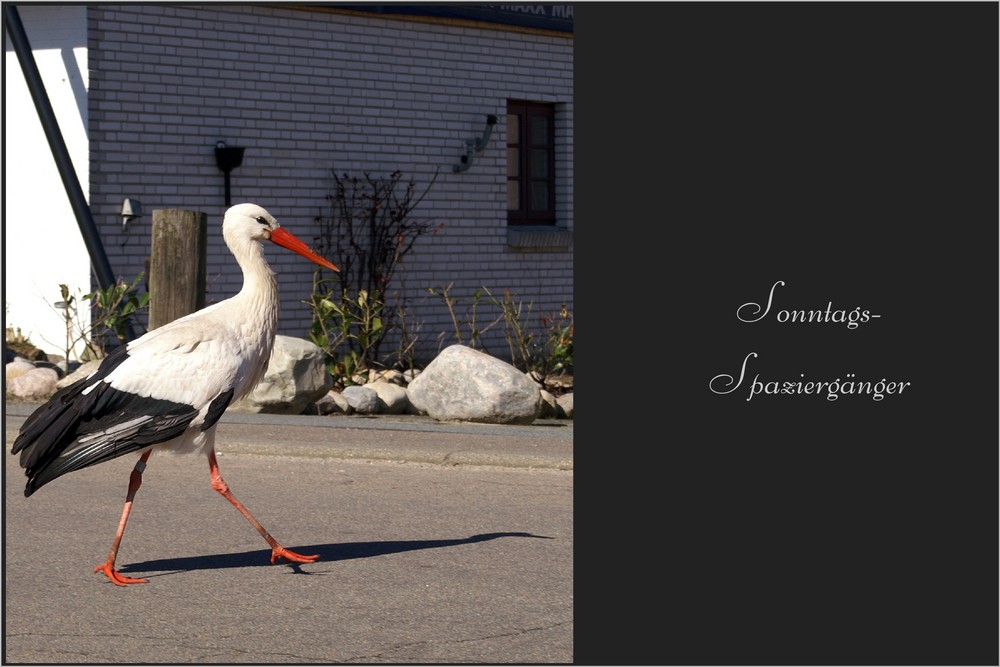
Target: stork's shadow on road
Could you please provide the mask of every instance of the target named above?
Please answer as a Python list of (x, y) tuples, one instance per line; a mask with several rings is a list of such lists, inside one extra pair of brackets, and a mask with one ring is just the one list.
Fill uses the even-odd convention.
[[(492, 540), (503, 537), (523, 537), (543, 539), (555, 539), (550, 537), (521, 532), (499, 532), (474, 535), (467, 538), (440, 540), (382, 541), (330, 544), (307, 546), (287, 546), (291, 550), (306, 555), (318, 554), (319, 558), (315, 563), (374, 557), (415, 550), (443, 548)], [(127, 564), (119, 567), (119, 572), (124, 574), (160, 572), (166, 574), (199, 570), (270, 566), (270, 549), (263, 549), (238, 553), (197, 556), (154, 560)], [(309, 574), (301, 565), (279, 560), (275, 564), (287, 564), (298, 573)]]

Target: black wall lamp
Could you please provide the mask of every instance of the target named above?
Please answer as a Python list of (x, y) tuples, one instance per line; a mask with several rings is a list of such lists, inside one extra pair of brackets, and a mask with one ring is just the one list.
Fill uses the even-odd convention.
[(244, 147), (227, 146), (225, 142), (220, 140), (216, 143), (215, 154), (218, 168), (224, 173), (225, 183), (225, 202), (227, 207), (231, 205), (230, 182), (230, 172), (237, 167), (241, 166), (245, 149)]
[(453, 172), (463, 172), (471, 167), (474, 154), (483, 150), (487, 145), (491, 136), (492, 131), (498, 120), (496, 115), (488, 114), (486, 121), (486, 126), (480, 138), (466, 141), (466, 154), (461, 157), (460, 164), (453, 165)]
[(120, 214), (122, 221), (123, 230), (128, 228), (128, 224), (134, 220), (140, 218), (143, 214), (141, 202), (137, 199), (133, 198), (125, 198), (122, 203)]

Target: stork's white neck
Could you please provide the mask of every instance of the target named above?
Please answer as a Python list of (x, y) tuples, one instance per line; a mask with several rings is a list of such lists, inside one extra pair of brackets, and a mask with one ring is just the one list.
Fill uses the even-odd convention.
[(242, 243), (229, 244), (243, 272), (244, 282), (242, 289), (231, 300), (239, 321), (233, 323), (240, 332), (239, 339), (248, 359), (262, 359), (263, 363), (246, 365), (237, 375), (235, 400), (249, 392), (264, 375), (271, 352), (277, 328), (279, 305), (278, 290), (276, 278), (265, 259), (262, 244), (252, 239)]
[(229, 247), (243, 271), (243, 287), (233, 299), (241, 304), (240, 311), (245, 319), (240, 326), (246, 330), (251, 338), (257, 338), (267, 348), (264, 353), (269, 352), (278, 326), (278, 281), (264, 257), (264, 249), (260, 242), (250, 239), (230, 243)]
[(234, 241), (228, 244), (243, 272), (244, 283), (242, 288), (237, 296), (244, 300), (252, 302), (260, 302), (261, 307), (268, 307), (276, 313), (278, 305), (278, 295), (275, 274), (269, 266), (265, 258), (262, 244), (258, 241), (250, 239)]

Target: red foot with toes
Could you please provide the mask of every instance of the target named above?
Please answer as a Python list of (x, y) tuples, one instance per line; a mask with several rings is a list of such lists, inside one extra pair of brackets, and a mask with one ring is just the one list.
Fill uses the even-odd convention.
[(114, 583), (119, 586), (125, 586), (129, 584), (134, 584), (149, 583), (147, 579), (126, 577), (115, 570), (113, 566), (109, 561), (95, 568), (94, 572), (102, 572)]
[(311, 563), (317, 561), (320, 555), (302, 555), (280, 546), (272, 549), (271, 563), (274, 564), (277, 558), (281, 558), (296, 563)]

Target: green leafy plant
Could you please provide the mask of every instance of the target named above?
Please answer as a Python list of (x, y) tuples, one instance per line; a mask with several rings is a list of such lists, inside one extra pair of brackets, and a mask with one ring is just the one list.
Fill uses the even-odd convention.
[(402, 371), (417, 368), (416, 353), (416, 345), (419, 340), (422, 323), (418, 320), (409, 316), (405, 302), (401, 301), (396, 306), (397, 315), (396, 322), (396, 331), (398, 335), (398, 343), (394, 353), (397, 369)]
[(139, 314), (148, 308), (149, 292), (139, 292), (138, 286), (143, 277), (141, 272), (130, 284), (120, 279), (114, 284), (104, 289), (99, 289), (84, 296), (83, 299), (92, 301), (93, 309), (91, 332), (99, 334), (106, 332), (113, 334), (119, 342), (126, 342), (130, 324), (137, 324)]
[[(316, 284), (319, 278), (314, 280), (314, 288), (309, 304), (314, 316), (309, 336), (310, 341), (326, 351), (326, 368), (341, 386), (352, 384), (355, 374), (369, 367), (367, 359), (385, 334), (381, 316), (385, 306), (378, 299), (370, 298), (366, 290), (361, 290), (356, 297), (352, 298), (345, 294), (338, 295), (332, 290), (320, 291)], [(346, 350), (340, 351), (346, 344)]]
[[(148, 308), (149, 295), (145, 292), (139, 293), (138, 285), (145, 274), (141, 273), (130, 283), (118, 278), (115, 284), (80, 296), (74, 295), (66, 284), (59, 284), (61, 301), (56, 304), (48, 304), (59, 313), (66, 323), (65, 357), (68, 363), (78, 343), (84, 344), (80, 360), (85, 361), (104, 357), (108, 336), (112, 336), (120, 342), (126, 342), (129, 326), (139, 324), (139, 315)], [(91, 301), (91, 317), (89, 325), (83, 323), (79, 315), (78, 304), (83, 301)]]
[(541, 331), (531, 328), (533, 304), (518, 300), (509, 290), (505, 290), (502, 300), (491, 297), (492, 302), (501, 309), (504, 325), (504, 332), (510, 352), (512, 365), (535, 375), (543, 382), (555, 372), (573, 374), (573, 340), (574, 326), (572, 314), (563, 303), (555, 316), (540, 315)]
[(542, 325), (547, 329), (547, 339), (545, 345), (546, 374), (554, 372), (573, 373), (573, 343), (574, 323), (572, 314), (563, 303), (557, 317), (550, 317), (542, 316)]
[[(494, 326), (501, 320), (502, 316), (498, 317), (492, 322), (479, 329), (477, 318), (479, 307), (485, 288), (474, 290), (468, 309), (469, 317), (460, 321), (455, 309), (459, 302), (450, 294), (453, 283), (446, 286), (428, 288), (429, 294), (442, 298), (447, 308), (453, 324), (456, 343), (466, 345), (475, 349), (481, 347), (485, 350), (482, 341), (482, 335)], [(466, 326), (470, 330), (468, 339), (463, 338), (463, 330)], [(438, 338), (441, 343), (446, 334), (442, 331)]]
[(390, 290), (398, 268), (421, 235), (436, 233), (442, 226), (413, 217), (413, 211), (426, 195), (437, 176), (419, 195), (413, 179), (404, 184), (399, 170), (386, 177), (376, 177), (366, 172), (360, 177), (333, 172), (334, 192), (327, 196), (329, 212), (316, 218), (320, 225), (319, 251), (337, 265), (341, 271), (326, 279), (319, 268), (314, 275), (313, 291), (307, 304), (312, 312), (310, 339), (325, 351), (329, 370), (337, 383), (348, 384), (357, 372), (387, 365), (380, 349), (390, 331), (398, 333), (400, 344), (395, 352), (398, 362), (411, 361), (417, 328), (405, 322), (405, 303)]
[(504, 336), (507, 342), (512, 365), (522, 370), (528, 371), (539, 370), (536, 356), (537, 343), (534, 332), (529, 331), (527, 320), (533, 307), (532, 303), (526, 304), (522, 301), (517, 300), (511, 290), (505, 289), (502, 299), (497, 299), (488, 291), (490, 302), (499, 308), (504, 322)]

